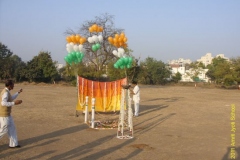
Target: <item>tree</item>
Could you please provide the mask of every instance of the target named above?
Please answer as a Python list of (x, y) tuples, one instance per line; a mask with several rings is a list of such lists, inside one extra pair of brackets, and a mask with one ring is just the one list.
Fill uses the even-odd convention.
[(205, 68), (204, 64), (201, 62), (193, 62), (188, 66), (190, 67), (189, 72), (186, 72), (186, 74), (190, 77), (192, 77), (190, 78), (194, 81), (199, 81), (199, 77), (198, 77), (201, 72), (203, 72), (203, 68)]
[(226, 85), (230, 85), (230, 82), (234, 79), (232, 78), (231, 78), (233, 74), (233, 70), (231, 68), (231, 63), (227, 61), (227, 60), (220, 57), (218, 57), (213, 59), (211, 64), (206, 67), (209, 69), (207, 73), (205, 74), (218, 84), (220, 84), (222, 83)]
[(4, 79), (11, 78), (12, 78), (11, 75), (11, 69), (10, 58), (13, 54), (8, 48), (8, 47), (0, 42), (0, 63), (1, 67), (0, 74), (0, 78)]
[(34, 58), (28, 62), (27, 63), (27, 71), (26, 76), (31, 83), (33, 81), (38, 82), (53, 82), (58, 75), (57, 69), (55, 64), (57, 63), (55, 62), (53, 62), (51, 57), (50, 52), (41, 52), (37, 55), (39, 56), (32, 57)]
[(156, 59), (149, 57), (147, 57), (146, 60), (140, 63), (141, 72), (139, 73), (139, 77), (141, 77), (140, 82), (146, 84), (164, 84), (166, 83), (166, 79), (170, 76), (170, 72), (167, 68), (165, 64), (161, 61), (157, 61)]
[(240, 57), (235, 57), (237, 58), (232, 58), (231, 61), (231, 67), (233, 71), (233, 75), (234, 79), (237, 83), (240, 83)]
[[(113, 65), (113, 62), (117, 60), (118, 58), (112, 53), (115, 48), (116, 50), (116, 47), (115, 47), (109, 43), (108, 38), (108, 37), (112, 37), (117, 34), (119, 34), (125, 30), (119, 28), (115, 28), (114, 23), (114, 16), (108, 14), (104, 14), (100, 16), (96, 16), (94, 20), (86, 21), (79, 29), (77, 33), (72, 30), (73, 29), (69, 29), (64, 33), (67, 35), (74, 35), (78, 33), (79, 34), (83, 37), (91, 37), (94, 35), (98, 36), (101, 34), (103, 38), (103, 40), (101, 43), (101, 47), (98, 51), (93, 51), (92, 48), (93, 44), (88, 42), (87, 40), (87, 42), (83, 44), (85, 51), (84, 50), (85, 56), (83, 60), (83, 63), (85, 67), (85, 71), (87, 71), (87, 75), (85, 72), (82, 72), (80, 68), (78, 68), (78, 65), (68, 66), (72, 68), (70, 69), (76, 70), (80, 70), (81, 71), (77, 71), (82, 76), (84, 76), (88, 78), (97, 79), (101, 79), (102, 75), (105, 75), (106, 65), (109, 69), (110, 68), (109, 64)], [(102, 32), (89, 32), (89, 27), (95, 24), (104, 28), (103, 29)], [(130, 55), (130, 52), (133, 52), (128, 48), (124, 48), (125, 52), (125, 54)], [(121, 72), (121, 74), (120, 75), (126, 71), (123, 70), (119, 70), (115, 72)], [(76, 72), (76, 71), (75, 72), (74, 70), (74, 75)]]
[(174, 76), (172, 76), (173, 83), (174, 82), (176, 83), (180, 81), (182, 76), (181, 73), (177, 72)]

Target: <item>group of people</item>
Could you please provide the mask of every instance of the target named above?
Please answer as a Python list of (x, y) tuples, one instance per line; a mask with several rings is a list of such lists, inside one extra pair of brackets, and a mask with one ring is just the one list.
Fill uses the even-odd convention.
[(0, 95), (1, 100), (0, 107), (0, 139), (6, 134), (8, 134), (9, 140), (9, 148), (19, 148), (21, 147), (18, 143), (17, 133), (13, 119), (11, 115), (12, 107), (16, 105), (18, 105), (22, 103), (22, 100), (15, 100), (17, 97), (23, 90), (21, 89), (13, 95), (10, 94), (10, 91), (14, 89), (14, 82), (11, 80), (7, 80), (5, 83), (5, 87), (2, 91)]

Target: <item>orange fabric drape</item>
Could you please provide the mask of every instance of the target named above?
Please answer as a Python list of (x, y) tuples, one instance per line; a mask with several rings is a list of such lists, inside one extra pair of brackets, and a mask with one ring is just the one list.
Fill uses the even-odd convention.
[(86, 96), (88, 96), (88, 109), (90, 110), (92, 106), (92, 98), (95, 98), (95, 111), (103, 112), (118, 111), (120, 110), (121, 94), (122, 87), (120, 86), (126, 84), (126, 78), (115, 81), (109, 82), (102, 82), (89, 80), (81, 77), (78, 77), (78, 102), (76, 108), (76, 110), (85, 110), (85, 104)]

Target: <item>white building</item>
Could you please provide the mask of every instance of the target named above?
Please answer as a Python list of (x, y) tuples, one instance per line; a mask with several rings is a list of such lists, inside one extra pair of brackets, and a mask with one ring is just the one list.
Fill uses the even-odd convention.
[(207, 53), (206, 55), (201, 57), (201, 58), (197, 60), (197, 62), (201, 62), (206, 66), (212, 63), (212, 59), (215, 58), (220, 57), (227, 60), (228, 62), (229, 60), (229, 58), (225, 57), (224, 54), (219, 54), (214, 57), (213, 58), (211, 53)]
[(58, 63), (57, 65), (56, 63), (57, 70), (58, 70), (64, 67), (64, 64)]
[(189, 64), (193, 62), (189, 59), (178, 58), (180, 59), (176, 60), (171, 60), (167, 63), (172, 64), (179, 64), (181, 66), (185, 66), (185, 64)]
[(214, 57), (213, 58), (211, 53), (207, 53), (206, 55), (201, 57), (201, 58), (197, 60), (197, 62), (201, 62), (206, 66), (212, 63), (212, 60)]

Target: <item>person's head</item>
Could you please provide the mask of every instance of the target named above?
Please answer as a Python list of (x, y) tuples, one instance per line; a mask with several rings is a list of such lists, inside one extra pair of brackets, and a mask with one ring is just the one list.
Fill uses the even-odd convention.
[(5, 86), (10, 90), (12, 90), (14, 88), (14, 84), (13, 80), (8, 80), (5, 82)]
[(132, 81), (132, 85), (135, 86), (137, 85), (137, 81)]

